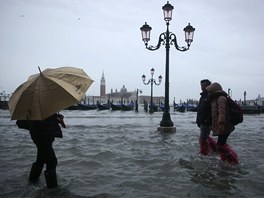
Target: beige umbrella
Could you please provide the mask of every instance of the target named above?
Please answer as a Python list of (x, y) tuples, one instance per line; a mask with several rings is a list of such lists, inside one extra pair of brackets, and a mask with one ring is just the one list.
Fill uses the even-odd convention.
[(12, 95), (8, 103), (11, 116), (11, 120), (42, 120), (59, 111), (79, 102), (87, 90), (94, 81), (81, 69), (72, 67), (59, 67), (61, 68), (51, 69), (49, 68), (37, 74), (30, 76), (28, 80), (19, 86)]

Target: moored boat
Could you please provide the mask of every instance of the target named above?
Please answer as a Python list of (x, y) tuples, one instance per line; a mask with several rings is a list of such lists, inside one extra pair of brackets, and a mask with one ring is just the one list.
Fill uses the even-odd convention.
[(116, 110), (121, 110), (122, 109), (122, 105), (120, 103), (116, 104), (111, 103), (111, 108), (114, 112)]
[(110, 109), (110, 105), (106, 103), (107, 104), (99, 104), (98, 102), (97, 106), (98, 110), (109, 110)]
[(196, 112), (198, 111), (198, 109), (197, 105), (194, 105), (188, 104), (187, 109), (187, 111)]
[(122, 106), (121, 110), (126, 111), (134, 110), (134, 103), (132, 102), (125, 105), (125, 104), (120, 105)]
[(187, 111), (186, 110), (186, 105), (182, 104), (178, 105), (180, 104), (174, 104), (174, 111), (183, 112)]
[(73, 105), (72, 105), (64, 109), (67, 110), (79, 110), (79, 108), (77, 104)]
[(261, 112), (261, 108), (259, 106), (255, 105), (240, 105), (241, 108), (244, 114), (260, 114)]
[(82, 110), (92, 110), (97, 109), (97, 106), (93, 104), (78, 104), (79, 109)]
[(158, 105), (152, 104), (153, 105), (149, 105), (149, 112), (151, 113), (159, 111), (158, 110)]

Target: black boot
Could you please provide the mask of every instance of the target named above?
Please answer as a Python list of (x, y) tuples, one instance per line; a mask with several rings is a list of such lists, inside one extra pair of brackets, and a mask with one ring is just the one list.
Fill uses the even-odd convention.
[(52, 169), (54, 170), (47, 170), (45, 171), (45, 175), (46, 183), (48, 188), (53, 188), (57, 187), (57, 180), (56, 169)]
[(33, 163), (31, 169), (29, 177), (29, 182), (33, 183), (33, 184), (38, 182), (38, 180), (41, 174), (43, 168), (43, 164), (42, 166), (38, 165), (35, 163)]

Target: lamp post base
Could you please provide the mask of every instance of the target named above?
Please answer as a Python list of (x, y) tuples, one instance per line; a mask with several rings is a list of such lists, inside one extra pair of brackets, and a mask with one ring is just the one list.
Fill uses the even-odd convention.
[(159, 126), (157, 127), (158, 131), (162, 132), (171, 133), (177, 132), (176, 131), (176, 127), (175, 126), (167, 127)]

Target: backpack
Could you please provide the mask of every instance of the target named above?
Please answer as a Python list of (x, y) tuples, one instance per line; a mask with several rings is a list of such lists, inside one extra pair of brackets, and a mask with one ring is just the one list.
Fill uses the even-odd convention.
[(229, 97), (227, 97), (227, 102), (229, 109), (229, 114), (230, 120), (233, 125), (236, 125), (243, 122), (243, 111), (239, 105)]

